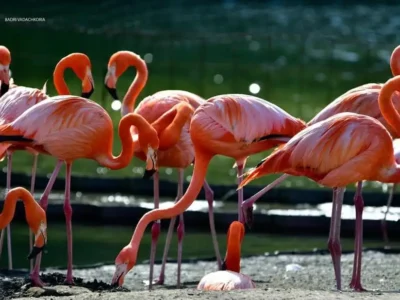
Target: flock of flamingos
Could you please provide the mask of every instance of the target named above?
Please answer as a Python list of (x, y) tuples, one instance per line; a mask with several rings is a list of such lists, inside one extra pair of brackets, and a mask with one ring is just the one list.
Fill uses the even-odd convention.
[[(70, 192), (71, 167), (74, 160), (82, 158), (95, 160), (103, 166), (114, 170), (126, 167), (135, 155), (146, 162), (145, 177), (154, 179), (154, 210), (144, 214), (137, 225), (130, 242), (120, 251), (115, 260), (116, 269), (112, 281), (113, 285), (122, 286), (127, 273), (134, 267), (141, 240), (147, 226), (151, 223), (152, 243), (150, 257), (149, 289), (154, 284), (163, 284), (166, 259), (176, 218), (179, 214), (178, 237), (178, 268), (177, 283), (179, 288), (184, 230), (183, 212), (194, 202), (203, 186), (209, 206), (210, 227), (219, 270), (202, 277), (197, 289), (212, 290), (226, 290), (256, 287), (251, 278), (240, 273), (241, 244), (245, 234), (244, 222), (251, 223), (252, 205), (259, 197), (291, 175), (304, 176), (333, 189), (333, 202), (328, 247), (332, 257), (337, 289), (341, 290), (341, 255), (340, 232), (341, 210), (345, 188), (348, 184), (358, 184), (354, 199), (356, 211), (354, 268), (350, 287), (356, 291), (364, 291), (361, 283), (362, 225), (363, 202), (362, 193), (362, 182), (368, 180), (395, 184), (400, 181), (400, 167), (396, 162), (396, 154), (400, 161), (400, 148), (394, 139), (400, 137), (400, 56), (400, 46), (394, 48), (389, 64), (393, 75), (385, 84), (369, 83), (355, 88), (338, 97), (307, 123), (289, 114), (274, 104), (254, 96), (239, 94), (218, 95), (206, 100), (189, 92), (177, 90), (164, 90), (147, 97), (135, 108), (135, 101), (149, 78), (145, 61), (131, 51), (118, 51), (110, 57), (104, 83), (111, 96), (117, 101), (117, 79), (132, 65), (137, 73), (123, 100), (118, 131), (123, 148), (117, 157), (112, 154), (114, 133), (112, 120), (104, 108), (89, 99), (94, 90), (90, 59), (83, 53), (73, 53), (61, 59), (56, 66), (53, 75), (54, 84), (59, 96), (50, 97), (46, 93), (46, 83), (42, 89), (15, 85), (10, 71), (11, 53), (5, 46), (0, 46), (0, 157), (7, 157), (7, 192), (0, 220), (0, 250), (3, 244), (6, 226), (9, 265), (12, 269), (10, 229), (9, 224), (13, 217), (16, 201), (21, 198), (25, 206), (27, 223), (34, 238), (30, 237), (31, 278), (34, 285), (43, 286), (39, 274), (42, 251), (47, 242), (47, 229), (46, 212), (49, 195), (62, 163), (66, 163), (65, 194), (64, 210), (66, 219), (68, 258), (66, 284), (73, 284), (72, 267), (72, 234)], [(238, 178), (238, 220), (231, 224), (228, 231), (226, 256), (222, 260), (219, 252), (213, 218), (213, 191), (205, 180), (209, 163), (216, 154), (233, 158), (236, 162)], [(31, 191), (18, 187), (10, 190), (12, 155), (15, 150), (28, 151), (34, 155)], [(159, 208), (158, 167), (171, 167), (179, 169), (178, 193), (174, 206), (164, 209)], [(34, 201), (33, 193), (38, 153), (57, 157), (55, 169), (39, 202)], [(153, 282), (153, 269), (156, 245), (160, 231), (160, 219), (170, 219), (171, 223), (168, 232), (159, 279)], [(243, 187), (256, 178), (275, 173), (285, 174), (248, 200), (243, 201)], [(82, 97), (71, 95), (63, 77), (64, 71), (70, 67), (82, 82)], [(277, 148), (253, 169), (243, 174), (247, 157), (272, 148)], [(193, 175), (188, 189), (183, 192), (183, 170), (193, 164)]]

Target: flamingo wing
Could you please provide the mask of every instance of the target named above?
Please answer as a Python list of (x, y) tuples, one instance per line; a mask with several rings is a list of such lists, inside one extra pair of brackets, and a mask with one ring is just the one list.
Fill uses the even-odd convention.
[(393, 163), (393, 156), (386, 155), (393, 152), (393, 146), (391, 138), (386, 129), (376, 120), (368, 116), (351, 113), (340, 113), (325, 120), (314, 124), (301, 131), (288, 142), (277, 149), (254, 169), (247, 173), (248, 177), (243, 182), (240, 187), (259, 177), (273, 173), (285, 173), (295, 175), (307, 176), (323, 185), (331, 187), (338, 187), (363, 180), (372, 180), (378, 176), (377, 172), (384, 164), (388, 167)]
[(256, 287), (254, 283), (249, 276), (239, 273), (231, 271), (218, 271), (210, 273), (204, 276), (200, 281), (197, 287), (198, 290), (219, 291), (225, 291), (241, 289), (251, 289)]
[[(397, 137), (395, 132), (382, 116), (379, 106), (378, 100), (380, 89), (376, 88), (370, 88), (377, 84), (366, 84), (366, 85), (353, 89), (337, 98), (317, 114), (312, 120), (308, 122), (308, 126), (326, 119), (336, 114), (344, 112), (349, 112), (366, 115), (376, 119), (382, 124), (384, 125), (391, 135)], [(400, 111), (400, 98), (398, 93), (395, 93), (392, 97), (393, 103), (397, 111)]]
[(48, 96), (44, 91), (34, 88), (25, 87), (21, 86), (18, 86), (12, 89), (11, 89), (0, 98), (0, 125), (2, 124), (9, 123), (13, 121), (25, 111), (34, 105), (48, 98)]
[(33, 144), (36, 146), (41, 146), (49, 153), (61, 159), (67, 160), (78, 158), (85, 158), (98, 150), (99, 144), (93, 143), (97, 138), (100, 142), (108, 132), (103, 132), (104, 125), (108, 125), (112, 129), (112, 122), (109, 116), (101, 106), (90, 100), (80, 97), (67, 95), (52, 97), (40, 102), (23, 113), (15, 120), (10, 125), (6, 131), (0, 129), (0, 136), (4, 133), (18, 135), (34, 140)]
[(215, 96), (210, 99), (197, 109), (193, 115), (192, 120), (200, 117), (204, 118), (203, 123), (207, 127), (211, 139), (220, 139), (228, 133), (232, 135), (236, 142), (241, 142), (250, 143), (272, 135), (275, 136), (282, 136), (291, 137), (304, 128), (305, 126), (304, 122), (292, 116), (285, 111), (274, 104), (256, 97), (248, 95), (234, 94)]

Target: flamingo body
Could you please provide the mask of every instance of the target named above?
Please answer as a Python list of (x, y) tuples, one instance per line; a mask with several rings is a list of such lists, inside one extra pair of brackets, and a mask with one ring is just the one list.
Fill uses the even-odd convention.
[(351, 113), (340, 113), (304, 129), (285, 144), (281, 146), (255, 168), (248, 173), (248, 177), (244, 180), (242, 186), (259, 177), (273, 173), (285, 173), (297, 176), (306, 176), (325, 186), (333, 188), (338, 187), (344, 187), (349, 184), (365, 180), (373, 180), (386, 181), (386, 177), (394, 170), (395, 163), (393, 153), (393, 145), (391, 137), (381, 123), (368, 116)]
[[(23, 113), (15, 120), (8, 125), (9, 130), (28, 139), (34, 140), (33, 145), (39, 152), (57, 157), (58, 159), (69, 162), (79, 158), (91, 158), (102, 152), (106, 148), (110, 149), (110, 143), (104, 140), (104, 136), (110, 136), (113, 128), (111, 119), (107, 113), (101, 106), (94, 102), (80, 97), (66, 95), (68, 96), (57, 96), (49, 98), (37, 104)], [(7, 130), (3, 130), (1, 134), (7, 133)]]
[(217, 291), (227, 291), (241, 289), (251, 289), (256, 287), (254, 283), (249, 276), (243, 274), (227, 270), (222, 271), (218, 271), (210, 273), (204, 276), (200, 281), (197, 287), (198, 290)]
[[(164, 90), (156, 93), (143, 99), (135, 110), (134, 112), (141, 115), (143, 117), (151, 124), (161, 117), (164, 113), (168, 111), (178, 104), (184, 101), (190, 104), (195, 110), (205, 100), (198, 96), (192, 93), (178, 90)], [(190, 119), (183, 127), (178, 143), (171, 147), (166, 149), (160, 148), (158, 152), (158, 166), (163, 167), (180, 168), (184, 169), (188, 167), (193, 163), (194, 157), (194, 152), (192, 143), (190, 138), (189, 129)], [(140, 148), (136, 147), (135, 154), (141, 160), (145, 161), (146, 157)], [(138, 137), (136, 126), (131, 128), (133, 141), (137, 141)]]
[(306, 126), (303, 121), (292, 116), (277, 106), (269, 102), (253, 96), (237, 94), (228, 94), (214, 97), (210, 99), (196, 110), (192, 118), (191, 126), (192, 138), (201, 149), (201, 145), (213, 152), (232, 157), (238, 160), (261, 151), (268, 149), (283, 142), (282, 138), (289, 139)]
[[(349, 112), (366, 115), (376, 119), (382, 124), (383, 124), (393, 137), (400, 138), (397, 134), (387, 122), (384, 118), (379, 108), (378, 99), (380, 91), (380, 88), (371, 89), (367, 88), (362, 88), (362, 86), (346, 93), (337, 98), (317, 114), (313, 119), (308, 122), (308, 126), (326, 119), (336, 114), (344, 112)], [(398, 93), (394, 93), (392, 98), (395, 109), (400, 112), (400, 97)]]

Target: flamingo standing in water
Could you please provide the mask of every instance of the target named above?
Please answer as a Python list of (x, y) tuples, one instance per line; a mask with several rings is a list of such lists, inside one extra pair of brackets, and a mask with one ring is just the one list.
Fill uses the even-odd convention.
[(35, 239), (34, 246), (28, 256), (28, 259), (33, 259), (36, 255), (42, 251), (46, 244), (47, 240), (47, 226), (46, 213), (41, 207), (35, 200), (30, 192), (25, 189), (21, 187), (17, 187), (8, 191), (5, 198), (2, 212), (0, 214), (0, 228), (5, 228), (12, 220), (14, 216), (17, 201), (20, 199), (22, 200), (24, 205), (25, 211), (26, 220), (31, 231), (35, 232)]
[[(241, 183), (240, 188), (257, 178), (268, 174), (279, 173), (284, 173), (296, 176), (306, 176), (323, 185), (334, 188), (331, 225), (328, 243), (334, 266), (337, 288), (341, 290), (340, 261), (341, 252), (340, 239), (340, 228), (341, 208), (345, 186), (349, 184), (369, 180), (391, 183), (396, 183), (400, 181), (400, 166), (396, 163), (392, 138), (388, 130), (377, 120), (368, 116), (351, 113), (341, 113), (314, 124), (299, 133), (286, 144), (280, 147), (253, 169), (247, 173), (247, 178)], [(388, 80), (381, 89), (378, 101), (381, 112), (386, 121), (399, 136), (400, 134), (400, 116), (393, 103), (393, 93), (400, 90), (400, 75)], [(353, 273), (350, 287), (357, 291), (363, 291), (361, 280), (362, 235), (363, 229), (361, 211), (356, 208), (356, 222), (355, 251)], [(355, 194), (355, 202), (363, 204), (360, 183)]]
[[(172, 218), (182, 213), (194, 202), (202, 187), (211, 159), (216, 155), (224, 155), (240, 161), (249, 156), (272, 148), (287, 141), (298, 132), (305, 128), (305, 123), (301, 120), (295, 118), (282, 109), (275, 105), (259, 98), (253, 96), (236, 94), (227, 94), (213, 97), (198, 107), (194, 113), (190, 125), (190, 137), (194, 147), (195, 161), (193, 174), (188, 188), (182, 198), (171, 207), (163, 209), (155, 209), (145, 214), (139, 221), (129, 244), (123, 248), (115, 259), (116, 269), (111, 284), (122, 285), (126, 274), (132, 269), (135, 264), (141, 239), (148, 224), (156, 220)], [(240, 204), (237, 211), (240, 212)]]
[[(12, 122), (14, 120), (26, 110), (49, 97), (46, 93), (46, 83), (42, 90), (28, 87), (15, 85), (5, 94), (0, 99), (0, 125)], [(91, 64), (89, 59), (84, 53), (73, 53), (62, 58), (56, 66), (53, 75), (55, 87), (59, 95), (66, 95), (70, 94), (69, 90), (64, 80), (64, 72), (66, 68), (71, 68), (77, 76), (82, 82), (82, 97), (89, 98), (93, 91), (93, 80), (91, 72)], [(35, 182), (38, 152), (29, 147), (21, 146), (10, 146), (10, 144), (5, 143), (0, 145), (0, 156), (3, 160), (7, 155), (7, 177), (6, 188), (8, 191), (11, 187), (12, 156), (14, 151), (19, 150), (25, 150), (34, 155), (31, 179), (31, 192), (33, 195)], [(8, 268), (12, 270), (12, 261), (11, 232), (9, 224), (7, 227)], [(2, 251), (5, 231), (2, 230), (0, 236), (0, 256)], [(30, 250), (32, 250), (32, 234), (30, 231), (29, 238)], [(31, 260), (31, 271), (33, 267)], [(46, 211), (47, 204), (44, 207)]]
[[(25, 145), (31, 147), (40, 153), (50, 155), (66, 163), (65, 192), (64, 210), (66, 217), (67, 234), (68, 262), (66, 281), (69, 285), (73, 283), (72, 268), (72, 226), (71, 222), (72, 210), (70, 202), (70, 191), (71, 169), (72, 163), (77, 159), (83, 158), (95, 160), (101, 165), (114, 170), (126, 167), (132, 159), (134, 144), (130, 135), (131, 126), (138, 126), (139, 134), (138, 142), (144, 152), (148, 154), (148, 166), (155, 167), (152, 163), (155, 159), (154, 154), (158, 149), (159, 143), (157, 133), (144, 118), (136, 114), (129, 114), (122, 118), (119, 125), (119, 134), (122, 144), (122, 152), (117, 158), (112, 155), (114, 133), (112, 121), (107, 112), (98, 104), (90, 100), (76, 96), (56, 96), (45, 100), (28, 109), (11, 123), (0, 126), (0, 142), (10, 142), (16, 145)], [(39, 277), (40, 260), (37, 260), (34, 270), (31, 274), (31, 278), (35, 285), (43, 285)]]
[[(194, 110), (206, 101), (200, 97), (190, 92), (178, 90), (167, 90), (158, 92), (143, 99), (135, 110), (134, 108), (137, 98), (147, 82), (148, 74), (147, 66), (144, 60), (134, 53), (129, 51), (118, 51), (111, 56), (108, 65), (108, 72), (105, 78), (105, 85), (114, 100), (118, 100), (116, 88), (117, 81), (130, 65), (137, 69), (137, 74), (124, 97), (121, 110), (122, 116), (132, 112), (140, 114), (150, 123), (157, 122), (167, 114), (175, 112), (176, 116), (174, 122), (165, 127), (159, 122), (157, 126), (157, 131), (162, 133), (159, 135), (160, 145), (157, 157), (158, 167), (178, 168), (178, 191), (176, 201), (183, 195), (184, 170), (194, 162), (194, 152), (189, 133), (189, 126), (190, 118), (187, 114), (188, 110), (181, 110), (182, 114), (177, 114), (176, 106), (182, 103), (189, 103)], [(213, 210), (213, 192), (205, 179), (204, 186), (205, 196), (208, 202), (210, 228), (214, 248), (219, 268), (221, 265), (221, 260), (214, 223)], [(153, 282), (153, 272), (157, 241), (160, 233), (160, 221), (158, 220), (152, 225), (152, 238), (150, 258), (149, 289), (151, 289)], [(172, 218), (168, 229), (159, 278), (154, 284), (163, 284), (165, 279), (165, 267), (176, 218)], [(177, 228), (178, 241), (177, 278), (177, 286), (180, 287), (181, 264), (182, 258), (182, 246), (184, 234), (184, 224), (183, 213), (179, 217), (179, 224)], [(153, 175), (154, 193), (154, 207), (159, 208), (159, 173), (148, 169), (143, 178), (149, 178)], [(145, 161), (147, 156), (137, 147), (134, 152), (138, 158)], [(131, 131), (134, 142), (138, 139), (137, 129), (133, 127)], [(243, 169), (243, 164), (237, 163), (240, 176)]]
[(249, 276), (240, 273), (241, 244), (245, 233), (244, 225), (240, 222), (234, 220), (231, 224), (228, 230), (227, 239), (227, 250), (223, 266), (223, 270), (221, 270), (207, 274), (201, 279), (197, 287), (198, 290), (218, 291), (223, 290), (223, 291), (241, 289), (250, 289), (256, 287), (254, 283)]
[[(308, 126), (328, 118), (336, 114), (343, 112), (350, 112), (367, 115), (376, 119), (382, 123), (394, 138), (400, 138), (396, 131), (394, 131), (384, 118), (379, 108), (378, 99), (381, 87), (384, 85), (380, 83), (368, 83), (352, 89), (337, 98), (316, 115), (312, 120), (307, 123)], [(288, 174), (284, 174), (273, 182), (261, 190), (250, 198), (243, 202), (243, 209), (248, 225), (251, 226), (253, 204), (261, 197), (270, 190), (280, 184), (290, 176)], [(390, 65), (393, 76), (397, 76), (400, 75), (400, 45), (393, 50), (390, 60)], [(360, 202), (362, 198), (354, 197), (356, 212), (356, 214), (362, 215), (363, 206), (364, 204)], [(393, 102), (396, 110), (400, 112), (400, 98), (397, 93), (393, 95)], [(384, 238), (387, 236), (386, 228), (383, 224), (382, 229)], [(362, 189), (362, 181), (357, 184), (357, 189)], [(387, 206), (390, 206), (391, 196), (389, 196)]]

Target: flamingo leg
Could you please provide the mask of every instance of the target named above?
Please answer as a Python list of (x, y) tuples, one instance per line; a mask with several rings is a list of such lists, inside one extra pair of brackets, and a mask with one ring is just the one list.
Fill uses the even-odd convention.
[[(183, 242), (183, 238), (185, 234), (184, 220), (183, 213), (179, 215), (179, 223), (177, 229), (178, 244), (177, 263), (177, 288), (180, 288), (181, 282), (181, 268), (182, 260)], [(178, 176), (178, 193), (177, 202), (182, 197), (183, 193), (184, 172), (183, 169), (179, 169)]]
[(70, 201), (71, 176), (71, 172), (72, 164), (70, 163), (66, 163), (65, 191), (64, 212), (66, 220), (67, 242), (67, 247), (68, 259), (66, 279), (66, 283), (72, 285), (73, 283), (72, 268), (73, 256), (73, 252), (72, 229), (72, 207)]
[(213, 191), (205, 179), (203, 186), (205, 192), (205, 196), (208, 203), (209, 220), (210, 226), (211, 235), (216, 257), (218, 268), (218, 270), (220, 270), (222, 266), (222, 261), (220, 253), (219, 248), (216, 231), (215, 226), (214, 218), (213, 205), (214, 199), (214, 195)]
[(341, 217), (342, 206), (344, 193), (345, 189), (343, 188), (333, 188), (333, 196), (332, 211), (330, 229), (328, 241), (328, 248), (330, 252), (332, 259), (335, 274), (337, 289), (341, 291), (341, 269), (340, 262), (342, 250), (341, 249), (340, 237)]
[(362, 196), (362, 180), (357, 185), (356, 193), (354, 199), (355, 208), (356, 212), (355, 229), (355, 254), (354, 259), (352, 281), (351, 279), (350, 287), (357, 291), (365, 291), (361, 284), (361, 270), (362, 254), (363, 234), (363, 230), (362, 215), (364, 206), (364, 202)]
[[(172, 237), (173, 229), (175, 225), (176, 220), (176, 216), (170, 220), (170, 224), (168, 230), (164, 249), (161, 269), (158, 281), (153, 282), (153, 284), (162, 285), (164, 284), (165, 278), (165, 269), (169, 250)], [(178, 169), (178, 185), (177, 196), (175, 200), (175, 204), (182, 197), (183, 193), (183, 182), (184, 170), (182, 169)], [(178, 275), (179, 277), (179, 272), (180, 268), (178, 265)], [(178, 263), (179, 265), (179, 255), (178, 257)]]
[[(153, 280), (154, 263), (155, 259), (156, 249), (158, 238), (160, 234), (161, 227), (160, 224), (160, 220), (158, 220), (153, 223), (151, 230), (152, 238), (151, 246), (150, 259), (150, 268), (148, 286), (149, 284), (149, 290), (152, 288)], [(154, 206), (155, 209), (159, 208), (159, 175), (158, 171), (154, 173), (153, 178)]]
[(242, 203), (242, 209), (244, 216), (245, 221), (248, 226), (250, 227), (252, 226), (253, 212), (253, 204), (260, 198), (270, 190), (280, 184), (290, 176), (291, 175), (285, 174), (284, 174), (273, 182), (269, 184), (261, 190), (248, 199)]
[[(242, 180), (243, 171), (245, 166), (246, 160), (246, 158), (241, 160), (236, 161), (237, 171), (237, 183), (238, 185), (242, 182), (243, 178)], [(243, 189), (240, 189), (238, 192), (238, 221), (244, 223), (244, 217), (242, 209), (243, 197)]]
[[(13, 153), (11, 150), (7, 150), (6, 154), (7, 156), (7, 168), (6, 189), (6, 193), (8, 193), (11, 188), (11, 181), (12, 161), (12, 157)], [(8, 224), (7, 227), (7, 241), (8, 261), (8, 269), (11, 270), (13, 269), (12, 262), (12, 256), (11, 237), (11, 233), (10, 224)], [(2, 252), (4, 240), (5, 230), (3, 229), (1, 230), (0, 239), (0, 258)]]
[[(43, 193), (39, 202), (41, 206), (45, 211), (47, 210), (48, 202), (48, 198), (61, 167), (63, 162), (59, 160), (58, 160), (55, 167), (53, 172), (45, 189)], [(41, 262), (41, 257), (42, 253), (39, 253), (36, 258), (35, 266), (30, 276), (32, 282), (34, 286), (42, 287), (44, 284), (41, 280), (39, 274)]]
[(384, 241), (387, 246), (389, 243), (388, 235), (387, 230), (386, 223), (387, 215), (389, 211), (392, 201), (393, 197), (396, 187), (396, 183), (394, 183), (391, 187), (389, 195), (385, 212), (382, 220), (381, 221), (381, 228), (383, 236)]
[[(31, 182), (30, 191), (32, 195), (34, 195), (35, 183), (37, 166), (38, 156), (38, 154), (34, 154), (33, 156), (34, 158), (31, 175)], [(33, 234), (31, 230), (29, 228), (29, 241), (30, 253), (33, 247)], [(33, 260), (30, 260), (30, 271), (34, 270), (33, 269)]]

